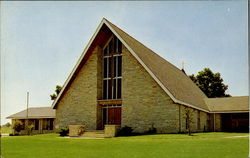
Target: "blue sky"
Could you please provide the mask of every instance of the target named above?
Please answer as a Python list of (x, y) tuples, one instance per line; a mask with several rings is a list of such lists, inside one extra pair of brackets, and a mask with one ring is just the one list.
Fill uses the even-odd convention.
[(1, 115), (1, 123), (8, 121), (5, 117), (26, 108), (26, 92), (29, 91), (30, 95), (30, 106), (49, 106), (52, 104), (49, 95), (53, 93), (56, 85), (62, 85), (65, 81), (89, 40), (103, 17), (115, 24), (176, 66), (180, 68), (184, 60), (187, 74), (196, 73), (206, 67), (211, 68), (215, 72), (220, 72), (225, 84), (229, 85), (228, 93), (234, 96), (248, 95), (248, 76), (247, 5), (247, 1), (240, 1), (167, 1), (153, 2), (149, 1), (143, 2), (118, 2), (113, 1), (105, 2), (87, 2), (79, 1), (71, 2), (63, 1), (55, 2), (51, 1), (35, 2), (18, 2), (14, 1), (10, 2), (1, 2)]

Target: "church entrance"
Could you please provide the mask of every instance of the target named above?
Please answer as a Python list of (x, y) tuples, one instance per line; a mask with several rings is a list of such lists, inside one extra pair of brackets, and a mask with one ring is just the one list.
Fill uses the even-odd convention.
[(121, 105), (109, 105), (107, 106), (103, 106), (102, 110), (103, 122), (103, 129), (105, 125), (109, 124), (116, 125), (120, 125), (121, 123)]

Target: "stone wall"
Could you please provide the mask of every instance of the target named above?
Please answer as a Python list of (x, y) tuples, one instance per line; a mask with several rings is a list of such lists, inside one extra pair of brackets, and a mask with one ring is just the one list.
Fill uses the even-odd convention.
[[(122, 46), (123, 51), (122, 58), (122, 100), (121, 127), (128, 126), (133, 127), (134, 131), (142, 133), (148, 131), (151, 127), (156, 128), (158, 133), (171, 133), (186, 132), (186, 121), (183, 115), (184, 109), (184, 105), (175, 104), (172, 100), (162, 89), (126, 48)], [(99, 105), (97, 107), (97, 99), (101, 99), (102, 84), (101, 71), (102, 60), (101, 59), (101, 47), (96, 47), (88, 60), (80, 70), (72, 83), (68, 88), (58, 103), (56, 113), (55, 127), (65, 127), (69, 125), (79, 125), (83, 124), (86, 125), (86, 129), (102, 129), (102, 111)], [(207, 113), (200, 112), (200, 129), (198, 129), (197, 121), (198, 111), (194, 110), (193, 115), (194, 119), (191, 128), (193, 132), (203, 131), (208, 128), (207, 121), (208, 123)]]
[(221, 131), (221, 114), (214, 114), (215, 116), (215, 131), (217, 132)]
[(74, 80), (67, 89), (66, 91), (59, 101), (57, 106), (56, 113), (55, 128), (65, 127), (69, 125), (78, 125), (84, 124), (86, 127), (86, 129), (96, 129), (97, 115), (97, 79), (98, 73), (97, 69), (98, 65), (98, 54), (102, 53), (100, 47), (96, 47), (86, 62), (82, 67)]
[[(200, 111), (200, 128), (198, 128), (198, 110), (192, 108), (188, 108), (191, 109), (191, 118), (192, 116), (191, 131), (194, 132), (201, 132), (208, 131), (208, 126), (209, 128), (208, 121), (209, 118), (208, 115), (206, 112)], [(187, 132), (186, 125), (185, 110), (186, 106), (184, 106), (180, 105), (180, 109), (181, 109), (180, 111), (181, 115), (180, 113), (181, 119), (181, 132)]]
[(122, 74), (122, 98), (123, 102), (122, 105), (122, 126), (129, 126), (133, 128), (135, 132), (144, 132), (148, 130), (152, 127), (156, 128), (158, 133), (177, 133), (179, 130), (178, 124), (179, 116), (178, 114), (179, 110), (179, 105), (173, 103), (171, 99), (159, 86), (154, 80), (139, 63), (129, 52), (123, 45)]

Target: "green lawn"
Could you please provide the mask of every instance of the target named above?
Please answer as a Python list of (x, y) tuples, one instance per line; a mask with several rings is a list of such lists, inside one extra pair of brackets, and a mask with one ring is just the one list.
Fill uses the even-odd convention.
[(1, 133), (12, 133), (12, 131), (11, 127), (1, 127)]
[(48, 134), (32, 136), (21, 136), (3, 137), (1, 142), (2, 154), (4, 158), (114, 158), (169, 158), (243, 158), (248, 158), (248, 137), (231, 137), (234, 136), (248, 136), (248, 133), (198, 133), (193, 136), (189, 136), (182, 134), (170, 134), (148, 135), (141, 136), (121, 137), (101, 139), (91, 139), (65, 138), (59, 137), (58, 134)]

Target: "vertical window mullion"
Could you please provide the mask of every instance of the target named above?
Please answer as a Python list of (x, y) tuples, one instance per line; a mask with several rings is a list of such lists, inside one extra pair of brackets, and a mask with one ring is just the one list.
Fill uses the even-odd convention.
[[(102, 58), (102, 71), (103, 69), (102, 74), (103, 79), (104, 77), (104, 71), (105, 73), (104, 68), (104, 59), (105, 58)], [(102, 98), (104, 98), (104, 80), (102, 80)], [(103, 56), (104, 57), (104, 53), (105, 52), (103, 52)], [(106, 49), (102, 50), (104, 51)]]
[[(112, 86), (112, 99), (114, 99), (114, 58), (113, 53), (115, 52), (112, 52), (112, 58), (111, 59), (112, 63), (111, 67), (112, 67), (111, 77), (112, 81), (111, 80)], [(114, 45), (114, 44), (113, 43), (113, 45)], [(114, 49), (114, 48), (113, 47), (113, 49)]]
[(115, 42), (116, 46), (116, 51), (118, 54), (118, 39), (117, 37)]
[(114, 72), (113, 64), (114, 60), (113, 59), (113, 53), (112, 51), (111, 60), (111, 70), (112, 68), (111, 75), (111, 85), (112, 83), (111, 89), (112, 87), (111, 94), (111, 99), (114, 99), (113, 90), (114, 92), (114, 87), (113, 83), (114, 85), (113, 80), (113, 74), (114, 76), (113, 70)]
[[(106, 99), (110, 98), (109, 97), (109, 92), (108, 94), (109, 90), (109, 83), (107, 79), (107, 84), (106, 95)], [(107, 59), (107, 78), (109, 78), (109, 58), (108, 56)], [(107, 53), (109, 57), (109, 55), (110, 51), (109, 53), (110, 49), (109, 51), (109, 45), (107, 45)]]
[[(116, 57), (116, 77), (119, 77), (118, 76), (118, 57)], [(118, 100), (118, 90), (117, 92), (118, 88), (118, 79), (116, 78), (116, 97)], [(118, 41), (118, 40), (117, 39), (117, 41)], [(117, 49), (118, 49), (118, 48), (117, 47)]]

